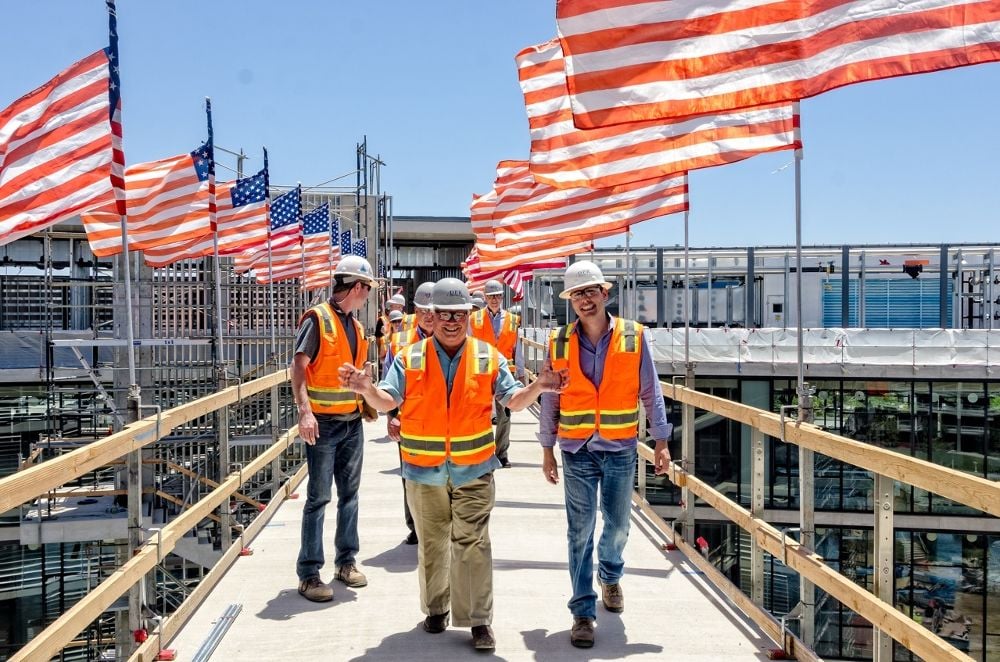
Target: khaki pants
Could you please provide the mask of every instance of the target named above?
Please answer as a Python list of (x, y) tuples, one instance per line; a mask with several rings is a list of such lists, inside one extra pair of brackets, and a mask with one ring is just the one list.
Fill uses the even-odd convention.
[(407, 499), (413, 516), (418, 538), (418, 579), (420, 584), (421, 610), (428, 615), (437, 615), (451, 611), (451, 623), (459, 628), (491, 624), (493, 604), (492, 575), (492, 553), (488, 527), (491, 512), (495, 502), (495, 486), (491, 472), (458, 488), (453, 487), (450, 482), (445, 486), (435, 486), (406, 481)]

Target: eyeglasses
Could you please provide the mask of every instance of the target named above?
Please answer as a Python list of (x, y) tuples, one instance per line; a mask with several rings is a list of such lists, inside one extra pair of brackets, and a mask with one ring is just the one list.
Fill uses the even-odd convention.
[(485, 295), (486, 300), (493, 299), (500, 299), (504, 296), (501, 294), (489, 294)]
[(581, 290), (576, 290), (570, 294), (570, 299), (575, 300), (588, 299), (596, 297), (599, 293), (603, 291), (603, 288), (599, 287), (588, 287)]
[(453, 321), (460, 322), (466, 321), (468, 317), (468, 311), (436, 311), (435, 314), (438, 320), (445, 322)]

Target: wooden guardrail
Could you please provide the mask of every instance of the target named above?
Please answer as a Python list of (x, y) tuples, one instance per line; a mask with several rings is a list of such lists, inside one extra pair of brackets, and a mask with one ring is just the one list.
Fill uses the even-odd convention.
[[(755, 431), (873, 472), (878, 475), (923, 489), (996, 516), (1000, 516), (1000, 483), (995, 482), (824, 431), (817, 426), (786, 419), (777, 414), (670, 383), (662, 383), (664, 395), (689, 407), (701, 409), (747, 425)], [(730, 499), (674, 462), (667, 476), (674, 485), (684, 488), (749, 533), (757, 545), (871, 623), (874, 627), (922, 658), (937, 660), (973, 660), (886, 601), (856, 584), (827, 565), (819, 555)], [(818, 659), (813, 651), (783, 628), (779, 622), (713, 566), (698, 550), (674, 531), (653, 509), (638, 491), (633, 497), (637, 506), (719, 590), (725, 594), (786, 652), (804, 660)], [(654, 458), (652, 450), (640, 443), (641, 469)], [(525, 346), (544, 353), (546, 346), (522, 337)]]

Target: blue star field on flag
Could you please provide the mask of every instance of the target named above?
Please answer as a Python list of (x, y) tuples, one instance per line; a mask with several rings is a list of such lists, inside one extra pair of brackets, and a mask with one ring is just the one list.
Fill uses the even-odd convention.
[(352, 234), (351, 230), (347, 230), (341, 233), (341, 255), (352, 255)]
[(362, 238), (353, 244), (353, 254), (362, 257), (367, 258), (367, 242), (366, 238)]
[(262, 202), (266, 197), (267, 193), (265, 181), (266, 175), (265, 171), (263, 169), (255, 175), (238, 180), (231, 192), (231, 195), (234, 208), (249, 204)]
[(303, 223), (302, 229), (303, 235), (313, 235), (324, 234), (329, 235), (330, 231), (329, 214), (329, 202), (305, 214), (302, 219)]
[(212, 162), (211, 159), (211, 144), (205, 143), (191, 153), (195, 170), (199, 181), (205, 181), (208, 177), (211, 171)]
[(299, 188), (295, 188), (274, 199), (271, 205), (271, 230), (273, 231), (278, 229), (298, 222), (301, 208)]

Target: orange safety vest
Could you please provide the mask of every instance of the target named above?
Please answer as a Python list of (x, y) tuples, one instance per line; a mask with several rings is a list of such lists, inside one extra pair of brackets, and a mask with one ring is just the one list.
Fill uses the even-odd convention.
[(352, 360), (349, 343), (342, 323), (327, 301), (310, 309), (304, 314), (300, 323), (309, 315), (316, 315), (320, 333), (319, 349), (315, 359), (306, 367), (306, 385), (311, 409), (314, 414), (349, 414), (360, 410), (361, 398), (356, 393), (341, 387), (338, 372), (339, 367), (346, 362), (352, 362), (358, 369), (362, 368), (367, 357), (369, 347), (362, 325), (356, 319), (352, 320), (357, 334), (357, 354)]
[(403, 330), (393, 333), (389, 342), (389, 350), (393, 359), (398, 356), (402, 349), (408, 346), (418, 342), (422, 339), (419, 334), (419, 327), (415, 326), (411, 328), (403, 328)]
[(494, 334), (492, 321), (488, 314), (488, 309), (484, 308), (473, 312), (470, 318), (471, 335), (492, 344), (509, 360), (513, 360), (518, 336), (518, 331), (521, 317), (508, 311), (501, 326), (499, 338)]
[(380, 363), (384, 358), (387, 350), (390, 337), (392, 333), (390, 322), (387, 315), (380, 315), (379, 318), (382, 323), (382, 336), (378, 338), (378, 356)]
[(553, 331), (550, 337), (549, 353), (553, 370), (569, 369), (568, 387), (559, 395), (559, 436), (571, 439), (588, 439), (596, 430), (603, 438), (611, 440), (628, 439), (637, 436), (639, 411), (638, 406), (640, 359), (643, 325), (616, 317), (607, 354), (604, 358), (603, 378), (598, 389), (580, 368), (579, 337), (575, 332), (576, 323), (572, 323)]
[(432, 339), (428, 338), (404, 349), (405, 387), (400, 413), (401, 427), (400, 447), (403, 460), (413, 465), (428, 467), (442, 465), (447, 458), (459, 465), (475, 465), (486, 461), (495, 453), (495, 446), (492, 420), (495, 380), (499, 371), (499, 354), (494, 346), (477, 339), (467, 338), (456, 372), (450, 397), (447, 391), (447, 384)]
[(416, 328), (417, 324), (416, 317), (415, 313), (408, 313), (410, 314), (405, 314), (402, 323), (402, 329), (405, 331), (411, 329)]

